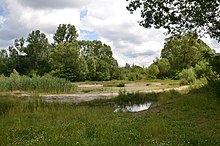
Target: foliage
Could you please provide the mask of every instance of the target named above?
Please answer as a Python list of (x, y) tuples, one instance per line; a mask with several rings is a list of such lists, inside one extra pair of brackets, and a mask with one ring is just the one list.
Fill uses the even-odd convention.
[(88, 65), (88, 68), (89, 72), (88, 76), (90, 80), (94, 80), (98, 81), (103, 80), (108, 80), (113, 79), (113, 75), (115, 71), (118, 67), (118, 63), (117, 62), (113, 57), (112, 50), (111, 52), (111, 47), (105, 44), (104, 44), (100, 41), (85, 41), (83, 40), (78, 42), (79, 46), (80, 47), (82, 56), (84, 57)]
[(124, 82), (120, 82), (117, 86), (118, 87), (125, 87), (125, 83)]
[(10, 77), (1, 76), (0, 79), (0, 91), (25, 91), (29, 92), (46, 93), (68, 93), (73, 90), (73, 85), (69, 82), (64, 79), (57, 78), (51, 77), (41, 77), (35, 76), (31, 78), (26, 76), (20, 76), (18, 72), (15, 69), (13, 73), (11, 73)]
[(153, 64), (157, 65), (159, 70), (159, 73), (157, 74), (157, 78), (162, 78), (162, 79), (170, 77), (171, 73), (171, 66), (168, 59), (167, 58), (163, 58), (161, 59), (157, 59)]
[(208, 91), (213, 93), (217, 95), (219, 98), (220, 96), (220, 89), (219, 91), (220, 87), (220, 82), (219, 78), (214, 77), (216, 78), (211, 78), (207, 81), (209, 81), (207, 85), (202, 89), (207, 90), (208, 90)]
[(197, 78), (204, 78), (204, 77), (208, 79), (214, 76), (214, 73), (211, 67), (208, 62), (204, 61), (201, 61), (197, 64), (196, 65), (194, 69), (197, 76)]
[(183, 69), (181, 73), (180, 71), (179, 77), (180, 79), (180, 85), (187, 85), (194, 82), (196, 79), (196, 74), (194, 70), (194, 68), (190, 67), (192, 68), (187, 69)]
[(60, 24), (57, 29), (54, 35), (54, 44), (49, 44), (46, 35), (39, 30), (32, 31), (27, 38), (15, 39), (14, 45), (10, 46), (7, 50), (2, 50), (0, 53), (0, 74), (4, 74), (6, 76), (10, 76), (10, 73), (15, 69), (22, 75), (28, 75), (32, 76), (33, 72), (41, 76), (48, 73), (56, 77), (60, 77), (72, 81), (79, 81), (92, 80), (97, 81), (110, 80), (114, 78), (121, 78), (120, 72), (114, 73), (118, 71), (118, 63), (113, 57), (112, 51), (110, 46), (104, 44), (100, 41), (91, 41), (77, 40), (78, 35), (75, 26), (70, 24)]
[(219, 12), (220, 14), (219, 5), (219, 0), (186, 0), (182, 1), (166, 0), (152, 0), (148, 1), (144, 0), (126, 0), (130, 2), (129, 3), (127, 9), (132, 12), (138, 10), (136, 9), (141, 9), (141, 13), (142, 21), (139, 23), (144, 27), (149, 28), (153, 27), (158, 28), (164, 28), (168, 30), (168, 33), (177, 34), (189, 32), (194, 32), (204, 34), (209, 34), (213, 38), (220, 40), (219, 25), (220, 25), (219, 20)]
[(159, 73), (160, 72), (158, 66), (154, 64), (153, 64), (149, 66), (146, 71), (147, 73), (150, 77), (150, 78), (155, 79), (156, 79), (156, 77)]
[(213, 55), (212, 54), (210, 55), (209, 53), (209, 57), (207, 58), (209, 58), (209, 62), (212, 67), (213, 71), (217, 73), (218, 74), (220, 74), (220, 54), (218, 53), (217, 53)]
[(40, 32), (40, 30), (35, 30), (37, 31), (32, 31), (29, 35), (27, 39), (27, 43), (28, 43), (27, 47), (24, 47), (23, 50), (26, 55), (23, 59), (25, 59), (26, 63), (30, 63), (27, 66), (28, 72), (32, 70), (35, 70), (41, 75), (50, 71), (50, 68), (48, 64), (48, 59), (50, 50), (50, 46), (47, 38), (45, 34)]
[(79, 81), (84, 80), (87, 75), (88, 71), (87, 69), (87, 65), (83, 57), (80, 57), (80, 50), (77, 42), (75, 40), (74, 42), (68, 43), (61, 43), (54, 48), (51, 52), (49, 61), (52, 67), (53, 71), (53, 75), (70, 80), (71, 81)]
[(194, 34), (188, 33), (190, 34), (178, 35), (174, 35), (166, 39), (166, 42), (164, 47), (161, 52), (161, 57), (168, 60), (171, 66), (171, 69), (175, 71), (183, 71), (181, 70), (187, 68), (191, 67), (195, 67), (195, 66), (199, 61), (204, 60), (205, 60), (203, 57), (203, 53), (208, 52), (211, 54), (214, 54), (214, 51), (206, 44), (201, 40), (197, 38)]
[(68, 24), (60, 24), (57, 29), (55, 33), (53, 38), (54, 40), (55, 45), (57, 45), (61, 43), (70, 43), (76, 40), (78, 36), (77, 31), (74, 25)]

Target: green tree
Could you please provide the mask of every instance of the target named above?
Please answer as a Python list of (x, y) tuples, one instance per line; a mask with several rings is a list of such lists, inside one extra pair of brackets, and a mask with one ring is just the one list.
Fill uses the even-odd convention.
[(80, 56), (80, 50), (77, 41), (73, 41), (75, 42), (67, 43), (61, 43), (56, 46), (51, 52), (50, 57), (50, 63), (53, 69), (54, 76), (55, 75), (59, 77), (65, 78), (71, 81), (80, 81), (85, 79), (87, 75), (88, 71), (86, 62), (84, 58)]
[(198, 61), (198, 65), (197, 63), (194, 69), (197, 76), (197, 78), (206, 78), (208, 79), (214, 75), (213, 70), (212, 72), (212, 68), (209, 63), (210, 62), (208, 62), (204, 60), (203, 60), (199, 62)]
[(136, 9), (141, 9), (141, 15), (142, 19), (140, 22), (141, 25), (147, 28), (155, 27), (156, 28), (163, 28), (167, 29), (169, 33), (177, 34), (178, 33), (195, 32), (203, 34), (204, 33), (208, 34), (212, 37), (220, 41), (220, 29), (219, 31), (220, 25), (219, 17), (220, 9), (219, 10), (220, 0), (178, 0), (146, 0), (126, 0), (130, 2), (128, 3), (127, 9), (132, 12), (138, 10)]
[(8, 56), (7, 50), (3, 49), (1, 49), (0, 52), (0, 58), (7, 58)]
[(146, 71), (148, 76), (153, 79), (157, 78), (156, 77), (159, 73), (160, 72), (158, 66), (154, 64), (153, 64), (149, 66)]
[(49, 46), (48, 40), (45, 34), (40, 32), (40, 30), (35, 30), (37, 31), (32, 31), (29, 35), (27, 39), (27, 47), (25, 47), (23, 48), (23, 52), (26, 54), (24, 58), (23, 58), (28, 64), (24, 66), (26, 66), (29, 73), (33, 70), (37, 72), (39, 75), (43, 75), (45, 73), (50, 71), (50, 68), (48, 62), (49, 57), (49, 53), (51, 49), (50, 44)]
[(74, 25), (68, 24), (60, 24), (57, 29), (55, 33), (53, 38), (54, 40), (54, 42), (56, 45), (62, 43), (68, 43), (72, 42), (76, 40), (78, 36), (77, 31)]
[(214, 50), (213, 50), (201, 40), (197, 38), (194, 34), (190, 33), (182, 35), (174, 35), (166, 39), (165, 45), (161, 52), (161, 56), (163, 59), (167, 59), (169, 62), (173, 73), (180, 72), (184, 69), (192, 67), (196, 67), (195, 66), (199, 61), (204, 60), (203, 55), (205, 52), (209, 52), (210, 54), (214, 54)]
[[(112, 79), (112, 77), (114, 73), (118, 67), (118, 63), (117, 62), (113, 57), (112, 51), (110, 46), (107, 45), (102, 43), (101, 41), (84, 41), (84, 40), (78, 42), (80, 47), (82, 56), (86, 59), (88, 65), (90, 77), (93, 80), (107, 80)], [(91, 66), (93, 67), (90, 67)]]
[(166, 78), (170, 77), (171, 73), (171, 67), (168, 59), (167, 58), (163, 58), (161, 59), (157, 59), (153, 64), (157, 65), (159, 70), (159, 74), (156, 76), (159, 78)]
[(7, 73), (8, 65), (7, 66), (8, 58), (9, 57), (7, 51), (8, 50), (3, 49), (1, 50), (0, 51), (0, 76), (2, 74), (7, 75), (5, 74), (9, 75), (9, 73)]
[(193, 67), (191, 67), (187, 69), (183, 69), (180, 73), (179, 75), (180, 81), (180, 85), (187, 85), (194, 82), (196, 79), (196, 75), (195, 71)]

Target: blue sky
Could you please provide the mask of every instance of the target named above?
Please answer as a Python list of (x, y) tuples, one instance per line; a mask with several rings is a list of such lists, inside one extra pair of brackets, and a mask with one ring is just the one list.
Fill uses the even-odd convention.
[[(140, 20), (140, 13), (136, 12), (131, 15), (126, 9), (127, 4), (126, 0), (52, 0), (0, 0), (0, 48), (6, 48), (13, 43), (16, 38), (27, 37), (32, 30), (40, 30), (46, 34), (50, 42), (53, 42), (53, 35), (59, 24), (73, 24), (77, 28), (79, 35), (79, 39), (93, 40), (97, 39), (102, 41), (104, 43), (111, 46), (113, 53), (113, 55), (122, 67), (125, 63), (136, 64), (142, 66), (147, 66), (152, 63), (155, 58), (160, 56), (161, 49), (163, 48), (165, 36), (164, 34), (164, 30), (146, 29), (138, 25), (138, 21)], [(220, 50), (220, 44), (209, 38), (204, 38), (205, 42), (219, 52)]]
[[(83, 39), (88, 40), (98, 40), (99, 38), (99, 36), (97, 32), (96, 31), (92, 31), (80, 29), (80, 34), (83, 35)], [(80, 11), (80, 19), (82, 22), (83, 18), (86, 18), (88, 11), (87, 9), (84, 9)]]
[(87, 16), (88, 10), (86, 9), (82, 10), (80, 12), (80, 20), (81, 20)]
[(99, 36), (97, 32), (96, 31), (92, 31), (84, 30), (80, 29), (80, 34), (83, 35), (83, 39), (88, 40), (98, 40), (99, 38)]

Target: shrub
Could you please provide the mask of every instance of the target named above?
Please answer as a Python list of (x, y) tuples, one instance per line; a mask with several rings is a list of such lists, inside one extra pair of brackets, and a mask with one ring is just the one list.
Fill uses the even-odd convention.
[(197, 78), (201, 78), (205, 77), (206, 78), (210, 78), (214, 74), (208, 62), (202, 61), (200, 62), (197, 64), (196, 64), (195, 68), (195, 72), (197, 76)]
[(137, 80), (136, 75), (135, 73), (130, 73), (128, 76), (128, 80), (131, 81), (136, 81)]
[(125, 87), (125, 83), (122, 82), (118, 84), (117, 87)]
[(212, 78), (214, 79), (209, 80), (207, 85), (206, 86), (209, 91), (215, 94), (220, 97), (220, 80), (216, 78)]
[(182, 72), (181, 71), (179, 75), (180, 79), (180, 85), (187, 85), (194, 82), (196, 79), (196, 75), (194, 70), (192, 67), (188, 69), (183, 69)]

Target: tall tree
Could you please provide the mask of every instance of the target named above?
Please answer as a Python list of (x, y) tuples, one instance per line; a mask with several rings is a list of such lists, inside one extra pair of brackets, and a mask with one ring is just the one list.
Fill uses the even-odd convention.
[(199, 61), (204, 60), (203, 55), (204, 54), (208, 52), (210, 53), (208, 54), (214, 54), (214, 50), (213, 50), (206, 44), (201, 40), (197, 38), (198, 37), (191, 33), (187, 33), (189, 34), (179, 35), (174, 35), (166, 39), (165, 45), (161, 52), (161, 56), (163, 59), (167, 59), (169, 61), (171, 68), (174, 72), (179, 71), (179, 72), (183, 70), (182, 69), (190, 68), (191, 66), (194, 67)]
[(158, 28), (164, 28), (168, 30), (168, 33), (177, 33), (196, 32), (201, 34), (208, 33), (211, 37), (216, 39), (220, 41), (220, 13), (219, 5), (220, 7), (220, 0), (125, 0), (129, 2), (127, 9), (132, 12), (138, 10), (136, 9), (141, 9), (141, 15), (142, 19), (140, 22), (141, 25), (147, 28), (153, 27)]
[(45, 34), (40, 32), (40, 30), (35, 30), (37, 31), (32, 31), (29, 35), (27, 39), (27, 47), (23, 48), (24, 53), (26, 54), (25, 58), (26, 58), (25, 60), (29, 62), (28, 68), (29, 72), (32, 70), (37, 71), (38, 74), (42, 75), (45, 73), (50, 71), (48, 63), (50, 49), (51, 49), (47, 38)]
[[(88, 65), (88, 67), (90, 63), (93, 67), (95, 64), (96, 72), (96, 77), (94, 77), (94, 68), (89, 67), (89, 72), (92, 72), (93, 79), (91, 80), (95, 80), (95, 78), (99, 80), (101, 80), (98, 74), (100, 74), (100, 76), (104, 77), (103, 80), (110, 80), (114, 72), (118, 66), (118, 64), (116, 60), (113, 57), (112, 51), (110, 46), (107, 45), (102, 43), (101, 41), (80, 41), (78, 42), (80, 47), (82, 56), (86, 59)], [(105, 70), (103, 68), (107, 69), (107, 71), (103, 71)]]
[(67, 43), (61, 43), (56, 46), (51, 52), (50, 57), (50, 63), (53, 68), (53, 74), (59, 77), (65, 78), (71, 81), (81, 81), (85, 79), (87, 75), (88, 71), (86, 62), (83, 57), (80, 56), (80, 50), (77, 41), (73, 41), (75, 42)]
[(153, 64), (157, 65), (159, 70), (159, 74), (156, 76), (159, 78), (163, 78), (161, 79), (166, 78), (170, 77), (171, 73), (171, 67), (168, 59), (167, 58), (163, 58), (161, 59), (157, 59)]
[(74, 25), (68, 24), (69, 25), (65, 24), (60, 24), (57, 29), (54, 35), (53, 40), (54, 38), (54, 42), (57, 46), (57, 44), (64, 43), (68, 42), (69, 43), (76, 40), (78, 36), (77, 31)]

